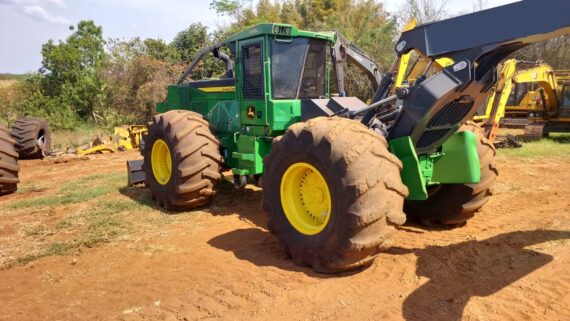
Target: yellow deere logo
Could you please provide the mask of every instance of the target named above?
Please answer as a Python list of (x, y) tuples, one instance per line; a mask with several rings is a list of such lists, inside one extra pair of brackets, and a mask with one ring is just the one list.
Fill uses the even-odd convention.
[(253, 106), (248, 106), (247, 109), (247, 117), (252, 119), (255, 118), (255, 107)]

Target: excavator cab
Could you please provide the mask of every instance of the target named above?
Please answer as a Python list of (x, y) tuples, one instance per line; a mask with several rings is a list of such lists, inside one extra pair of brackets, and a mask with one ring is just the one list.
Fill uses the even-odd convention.
[(563, 84), (561, 92), (561, 104), (560, 117), (563, 118), (570, 118), (570, 83), (565, 83), (567, 84)]

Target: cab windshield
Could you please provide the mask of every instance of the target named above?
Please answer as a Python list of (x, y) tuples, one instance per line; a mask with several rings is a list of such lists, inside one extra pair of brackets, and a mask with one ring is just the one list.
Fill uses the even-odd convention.
[(274, 39), (271, 42), (272, 95), (274, 99), (307, 99), (324, 97), (326, 94), (326, 81), (325, 77), (326, 55), (326, 41), (317, 39), (303, 38), (295, 38), (291, 41), (286, 42)]

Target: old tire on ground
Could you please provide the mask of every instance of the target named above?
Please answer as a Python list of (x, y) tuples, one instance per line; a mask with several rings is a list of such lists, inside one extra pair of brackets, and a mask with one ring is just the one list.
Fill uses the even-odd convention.
[(17, 189), (17, 184), (19, 183), (18, 174), (19, 169), (18, 160), (18, 153), (16, 149), (16, 143), (8, 129), (0, 126), (0, 195), (3, 195), (15, 192)]
[(41, 118), (23, 118), (15, 122), (12, 127), (12, 134), (16, 141), (16, 146), (19, 153), (19, 159), (29, 159), (42, 158), (51, 152), (51, 132), (48, 124), (46, 120)]
[(476, 124), (472, 122), (468, 122), (458, 130), (461, 131), (472, 131), (476, 136), (478, 147), (478, 153), (480, 161), (481, 176), (479, 184), (443, 184), (434, 188), (426, 201), (407, 201), (405, 207), (405, 211), (409, 218), (425, 225), (431, 226), (444, 225), (452, 226), (465, 224), (470, 218), (474, 217), (475, 213), (488, 202), (492, 194), (492, 187), (498, 175), (498, 170), (495, 164), (496, 149), (486, 138), (482, 129)]
[(262, 181), (263, 194), (262, 207), (268, 216), (268, 229), (278, 237), (280, 244), (298, 265), (311, 267), (318, 272), (329, 273), (340, 272), (368, 264), (394, 231), (394, 226), (404, 223), (403, 203), (408, 191), (401, 181), (400, 174), (402, 162), (388, 151), (386, 140), (358, 122), (341, 118), (316, 118), (307, 122), (292, 125), (282, 137), (275, 139), (271, 153), (264, 159), (265, 171)]
[(220, 169), (221, 159), (219, 148), (219, 142), (210, 130), (208, 122), (199, 114), (189, 111), (176, 110), (156, 115), (148, 128), (148, 134), (145, 139), (144, 158), (145, 183), (150, 189), (154, 198), (159, 205), (169, 210), (182, 210), (194, 208), (208, 204), (214, 194), (214, 186), (221, 177)]

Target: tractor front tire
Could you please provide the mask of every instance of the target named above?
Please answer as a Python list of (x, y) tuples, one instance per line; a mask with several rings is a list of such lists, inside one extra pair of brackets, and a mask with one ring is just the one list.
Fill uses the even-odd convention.
[(404, 224), (403, 202), (409, 191), (400, 179), (401, 161), (389, 152), (385, 138), (373, 132), (358, 122), (342, 118), (320, 118), (291, 125), (284, 135), (274, 140), (272, 151), (264, 160), (265, 171), (262, 181), (263, 194), (262, 207), (268, 218), (268, 228), (278, 239), (285, 252), (290, 255), (295, 263), (302, 266), (311, 266), (316, 272), (331, 273), (344, 271), (369, 264), (395, 230), (394, 226)]
[(48, 123), (45, 119), (39, 118), (32, 118), (28, 117), (16, 121), (12, 127), (12, 135), (16, 140), (16, 146), (19, 153), (19, 159), (33, 159), (42, 158), (50, 154), (51, 150), (51, 131)]
[(487, 203), (492, 195), (492, 187), (495, 182), (498, 175), (498, 170), (495, 164), (496, 149), (487, 139), (482, 128), (473, 122), (469, 121), (457, 131), (470, 131), (476, 134), (478, 154), (480, 162), (480, 182), (475, 184), (444, 184), (434, 187), (426, 201), (407, 201), (405, 207), (405, 211), (409, 218), (427, 226), (458, 226), (463, 225), (470, 219)]
[(8, 129), (0, 125), (0, 195), (10, 194), (17, 190), (17, 185), (19, 182), (18, 174), (19, 170), (18, 159), (18, 152), (16, 148), (16, 142), (12, 137)]
[(201, 115), (190, 111), (175, 110), (156, 115), (148, 127), (148, 134), (145, 139), (145, 147), (143, 151), (144, 160), (145, 182), (150, 189), (153, 197), (160, 206), (168, 210), (185, 210), (207, 205), (215, 193), (214, 188), (217, 181), (221, 179), (221, 158), (219, 150), (219, 142), (210, 129), (208, 121)]

